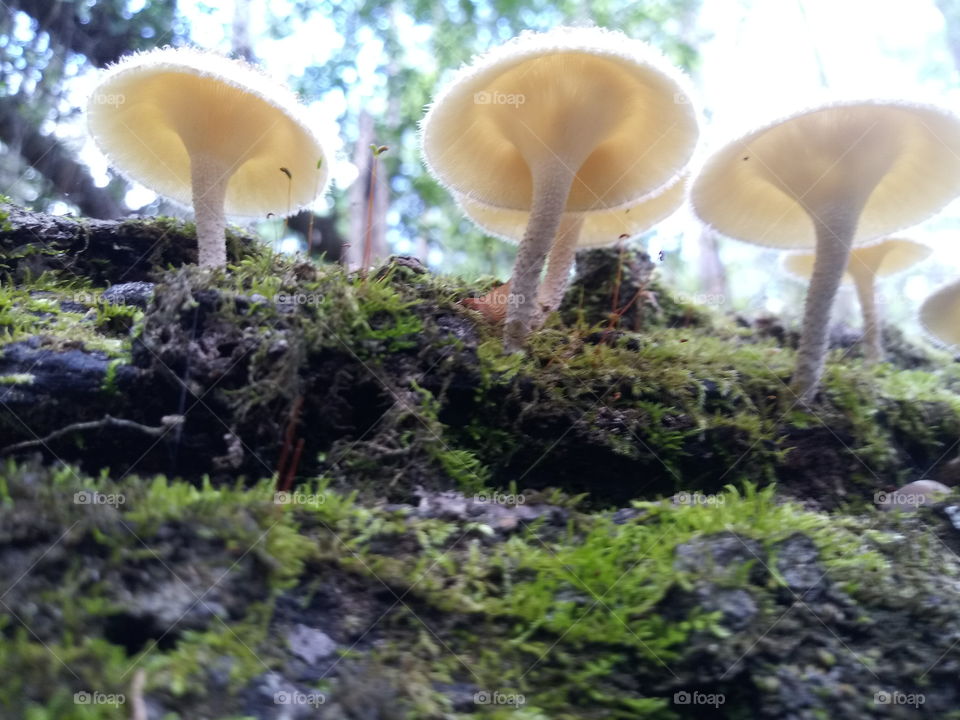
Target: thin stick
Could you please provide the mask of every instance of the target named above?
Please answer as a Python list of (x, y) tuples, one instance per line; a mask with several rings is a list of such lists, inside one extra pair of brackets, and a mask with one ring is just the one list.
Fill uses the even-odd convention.
[[(308, 223), (307, 238), (307, 254), (308, 258), (312, 256), (313, 234), (313, 228), (315, 216), (313, 209), (309, 210), (310, 215)], [(322, 168), (323, 158), (320, 158), (317, 162), (316, 168), (318, 173), (314, 196), (315, 198), (319, 193), (319, 189), (320, 183), (319, 172)]]
[(12, 444), (0, 450), (3, 455), (34, 447), (42, 446), (51, 441), (70, 433), (111, 427), (138, 431), (152, 437), (162, 437), (170, 428), (181, 424), (184, 420), (183, 416), (177, 415), (167, 416), (162, 420), (163, 424), (159, 426), (148, 426), (132, 421), (107, 415), (101, 420), (74, 423), (52, 432), (44, 437)]
[(388, 146), (377, 146), (372, 143), (371, 148), (372, 154), (371, 169), (368, 193), (368, 201), (361, 271), (365, 278), (372, 262), (372, 236), (373, 206), (377, 177), (377, 171), (378, 159), (380, 155), (388, 150)]
[(282, 447), (277, 469), (277, 484), (279, 492), (284, 479), (286, 476), (287, 462), (293, 443), (294, 434), (299, 421), (303, 403), (303, 395), (298, 395), (291, 408), (287, 426), (284, 433), (284, 442)]
[(304, 437), (298, 439), (295, 451), (286, 476), (280, 488), (280, 492), (288, 492), (292, 486), (294, 478), (299, 467), (301, 457), (305, 442)]

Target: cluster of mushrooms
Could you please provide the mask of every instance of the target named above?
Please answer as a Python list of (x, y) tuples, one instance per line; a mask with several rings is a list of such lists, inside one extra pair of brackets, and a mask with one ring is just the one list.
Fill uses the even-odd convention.
[[(810, 280), (792, 389), (801, 401), (814, 398), (825, 359), (830, 310), (844, 275), (855, 283), (864, 317), (866, 357), (875, 362), (883, 357), (874, 285), (876, 277), (902, 270), (929, 254), (927, 247), (889, 235), (929, 218), (960, 193), (960, 119), (942, 108), (902, 102), (841, 102), (808, 109), (755, 130), (719, 149), (691, 180), (700, 122), (688, 79), (650, 46), (609, 29), (560, 27), (544, 33), (525, 33), (462, 68), (436, 97), (421, 123), (422, 151), (429, 170), (454, 196), (464, 213), (485, 231), (519, 243), (512, 279), (491, 297), (502, 302), (506, 350), (521, 350), (528, 336), (562, 300), (577, 249), (617, 243), (649, 229), (689, 200), (701, 221), (730, 238), (776, 248), (815, 251), (786, 257), (785, 268)], [(326, 157), (293, 95), (249, 65), (196, 50), (167, 48), (128, 57), (106, 72), (88, 107), (90, 132), (113, 164), (137, 181), (171, 199), (194, 204), (201, 266), (225, 266), (224, 215), (253, 216), (293, 212), (311, 202), (327, 185)], [(920, 312), (926, 327), (946, 343), (960, 342), (960, 280), (932, 295)]]

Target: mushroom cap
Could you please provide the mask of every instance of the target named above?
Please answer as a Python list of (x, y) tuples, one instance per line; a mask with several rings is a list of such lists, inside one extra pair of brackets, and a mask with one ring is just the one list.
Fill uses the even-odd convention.
[[(687, 177), (681, 177), (665, 188), (632, 204), (615, 208), (571, 213), (582, 217), (583, 221), (577, 244), (578, 248), (599, 247), (616, 243), (625, 236), (632, 237), (640, 234), (675, 212), (683, 203), (686, 197)], [(515, 244), (522, 239), (529, 217), (529, 211), (496, 208), (462, 196), (457, 196), (458, 203), (468, 217), (485, 232)]]
[[(921, 262), (930, 256), (932, 249), (925, 245), (911, 240), (899, 238), (888, 238), (877, 243), (855, 248), (851, 251), (849, 266), (858, 263), (865, 267), (874, 267), (876, 277), (892, 276)], [(808, 279), (812, 276), (815, 260), (815, 253), (796, 252), (783, 255), (782, 267), (790, 274), (802, 279)], [(843, 282), (853, 282), (849, 270), (843, 276)]]
[(949, 111), (930, 105), (872, 101), (835, 103), (806, 110), (753, 131), (723, 147), (708, 160), (691, 188), (691, 202), (700, 220), (726, 236), (755, 244), (780, 248), (814, 248), (815, 228), (805, 204), (818, 216), (824, 212), (850, 212), (849, 205), (864, 202), (854, 239), (855, 244), (865, 244), (918, 223), (941, 209), (960, 192), (960, 119)]
[(690, 101), (689, 80), (652, 48), (619, 32), (596, 28), (559, 27), (544, 33), (525, 32), (460, 69), (435, 99), (421, 124), (421, 142), (429, 171), (456, 194), (495, 207), (529, 211), (532, 203), (532, 164), (585, 154), (572, 184), (566, 210), (583, 211), (622, 205), (670, 183), (689, 164), (699, 134), (698, 113)]
[(233, 172), (226, 191), (225, 212), (230, 215), (256, 216), (268, 213), (292, 213), (313, 201), (326, 185), (329, 164), (320, 143), (311, 130), (295, 94), (249, 64), (191, 48), (165, 48), (127, 56), (106, 71), (88, 103), (88, 127), (99, 148), (125, 176), (174, 201), (191, 206), (191, 153), (201, 152), (211, 156)]
[(920, 309), (920, 320), (928, 332), (947, 345), (960, 345), (960, 281), (955, 281), (937, 290), (925, 300)]

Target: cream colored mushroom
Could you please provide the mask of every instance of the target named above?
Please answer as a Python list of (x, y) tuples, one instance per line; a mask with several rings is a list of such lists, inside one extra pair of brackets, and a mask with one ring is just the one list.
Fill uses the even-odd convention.
[(490, 206), (529, 213), (529, 219), (518, 251), (504, 333), (505, 345), (510, 351), (521, 347), (535, 320), (537, 291), (542, 267), (554, 241), (564, 212), (580, 212), (621, 206), (658, 190), (681, 174), (693, 154), (698, 134), (698, 123), (685, 77), (648, 46), (618, 32), (600, 29), (560, 27), (545, 33), (525, 33), (460, 70), (439, 94), (422, 122), (422, 146), (428, 167), (455, 195)]
[(951, 346), (960, 345), (960, 281), (955, 281), (939, 289), (926, 299), (920, 308), (920, 319), (926, 330), (946, 345)]
[[(854, 284), (856, 289), (863, 319), (864, 336), (863, 340), (864, 352), (867, 362), (879, 362), (883, 357), (882, 324), (876, 298), (876, 278), (887, 277), (904, 271), (925, 260), (933, 251), (927, 246), (907, 239), (889, 238), (878, 243), (852, 249), (843, 280)], [(809, 279), (813, 273), (815, 261), (815, 253), (790, 253), (783, 257), (783, 268), (800, 279)]]
[(868, 243), (928, 218), (960, 193), (960, 119), (946, 110), (931, 106), (889, 102), (859, 102), (828, 105), (804, 111), (750, 133), (728, 144), (711, 157), (691, 188), (692, 207), (705, 224), (730, 237), (747, 242), (779, 248), (816, 248), (816, 260), (806, 300), (802, 334), (791, 388), (803, 402), (814, 399), (825, 359), (830, 311), (853, 245)]
[(225, 266), (225, 215), (256, 217), (271, 213), (290, 214), (313, 201), (326, 184), (327, 166), (323, 149), (313, 133), (294, 94), (250, 65), (211, 53), (188, 48), (166, 48), (128, 56), (106, 71), (88, 103), (88, 127), (98, 146), (121, 173), (169, 199), (195, 208), (200, 266)]
[[(576, 252), (581, 249), (610, 245), (641, 234), (675, 212), (685, 200), (687, 186), (685, 177), (681, 177), (664, 189), (658, 190), (655, 194), (623, 207), (564, 214), (547, 260), (547, 270), (538, 294), (538, 301), (545, 314), (556, 310), (563, 298)], [(522, 239), (530, 212), (493, 207), (459, 196), (458, 203), (466, 215), (487, 233), (511, 242), (517, 242)]]

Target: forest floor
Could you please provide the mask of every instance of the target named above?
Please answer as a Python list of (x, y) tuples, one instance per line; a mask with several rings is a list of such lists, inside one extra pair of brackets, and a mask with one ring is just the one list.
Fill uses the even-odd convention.
[(231, 234), (229, 273), (190, 267), (193, 226), (164, 219), (114, 223), (56, 218), (0, 206), (0, 717), (34, 720), (513, 718), (960, 718), (960, 499), (955, 494), (908, 512), (879, 512), (875, 499), (914, 479), (960, 482), (960, 362), (888, 332), (889, 363), (866, 366), (853, 333), (837, 331), (818, 400), (807, 407), (787, 390), (797, 337), (774, 318), (727, 317), (685, 302), (663, 284), (643, 252), (604, 250), (584, 254), (563, 306), (531, 340), (528, 353), (504, 355), (497, 330), (461, 302), (491, 288), (428, 273), (416, 260), (394, 258), (370, 276), (270, 255), (240, 233)]

